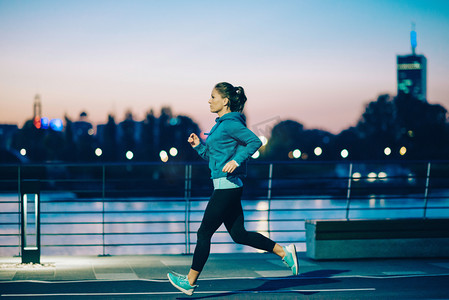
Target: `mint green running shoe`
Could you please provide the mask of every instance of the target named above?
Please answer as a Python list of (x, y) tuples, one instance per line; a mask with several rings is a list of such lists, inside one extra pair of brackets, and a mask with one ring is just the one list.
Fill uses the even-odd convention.
[(180, 291), (187, 295), (191, 296), (196, 288), (199, 286), (197, 285), (191, 286), (187, 278), (187, 276), (175, 273), (173, 274), (168, 272), (167, 276), (171, 284)]
[(297, 257), (296, 252), (296, 248), (294, 244), (290, 244), (290, 245), (283, 247), (284, 250), (286, 254), (284, 258), (282, 259), (285, 264), (292, 270), (293, 275), (298, 275), (299, 273), (299, 266)]

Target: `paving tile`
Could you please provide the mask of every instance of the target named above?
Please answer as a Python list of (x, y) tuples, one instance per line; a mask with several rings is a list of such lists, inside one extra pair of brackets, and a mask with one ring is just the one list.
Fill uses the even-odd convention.
[(443, 262), (441, 263), (431, 263), (431, 265), (432, 265), (443, 268), (449, 269), (449, 262)]
[(100, 279), (105, 280), (105, 279), (112, 280), (130, 280), (139, 279), (137, 275), (134, 273), (96, 273), (96, 279)]
[(0, 280), (12, 280), (14, 277), (16, 273), (16, 270), (6, 270), (2, 269), (1, 271), (0, 269)]
[(268, 270), (264, 271), (254, 271), (262, 277), (281, 277), (292, 276), (292, 272), (289, 270)]

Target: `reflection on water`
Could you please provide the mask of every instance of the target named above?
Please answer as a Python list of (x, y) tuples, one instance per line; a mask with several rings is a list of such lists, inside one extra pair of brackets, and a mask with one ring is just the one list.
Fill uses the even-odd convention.
[[(154, 198), (112, 199), (77, 199), (75, 195), (68, 193), (41, 194), (41, 238), (43, 255), (85, 255), (110, 254), (114, 255), (125, 254), (173, 254), (193, 252), (196, 240), (196, 235), (208, 198), (191, 199), (187, 207), (184, 199), (158, 199)], [(246, 200), (242, 202), (245, 212), (246, 229), (252, 231), (256, 231), (280, 243), (295, 242), (299, 251), (305, 251), (304, 219), (343, 219), (346, 215), (346, 199), (326, 196), (302, 196), (297, 198), (280, 198), (269, 200)], [(355, 219), (402, 218), (423, 218), (424, 197), (421, 193), (404, 198), (385, 195), (371, 195), (365, 198), (351, 198), (349, 218)], [(1, 194), (0, 199), (0, 235), (0, 255), (19, 255), (19, 232), (18, 196), (14, 194)], [(439, 190), (437, 194), (430, 195), (427, 207), (426, 216), (430, 218), (449, 217), (449, 190)], [(212, 252), (253, 252), (257, 250), (245, 246), (234, 244), (222, 225), (213, 238)], [(186, 208), (190, 209), (186, 223)], [(3, 247), (8, 244), (15, 247)], [(185, 230), (189, 231), (187, 239)]]

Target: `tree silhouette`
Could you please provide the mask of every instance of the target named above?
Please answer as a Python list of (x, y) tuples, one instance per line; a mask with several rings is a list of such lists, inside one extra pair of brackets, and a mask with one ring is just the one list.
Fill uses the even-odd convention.
[(271, 137), (267, 143), (263, 157), (264, 159), (273, 160), (287, 160), (289, 159), (288, 155), (290, 151), (301, 147), (301, 136), (304, 129), (303, 125), (295, 121), (289, 120), (285, 120), (287, 121), (282, 121), (273, 127)]
[(396, 122), (399, 128), (397, 137), (398, 143), (408, 148), (408, 157), (412, 159), (447, 159), (449, 156), (449, 123), (447, 110), (439, 104), (431, 104), (419, 100), (408, 95), (396, 97), (394, 102), (396, 109)]

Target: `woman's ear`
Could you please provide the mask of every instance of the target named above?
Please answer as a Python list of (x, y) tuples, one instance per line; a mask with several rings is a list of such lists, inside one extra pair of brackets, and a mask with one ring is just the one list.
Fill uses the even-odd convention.
[(229, 106), (230, 108), (230, 102), (228, 98), (227, 98), (222, 99), (224, 100), (224, 106)]

